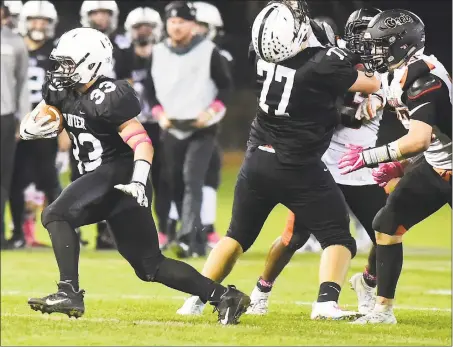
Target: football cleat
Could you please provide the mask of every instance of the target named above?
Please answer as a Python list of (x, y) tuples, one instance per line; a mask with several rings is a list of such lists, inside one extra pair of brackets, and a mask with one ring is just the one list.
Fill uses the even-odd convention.
[(80, 318), (84, 313), (85, 309), (83, 300), (85, 291), (83, 289), (76, 292), (71, 284), (66, 282), (58, 282), (58, 292), (49, 295), (42, 298), (29, 298), (28, 303), (33, 310), (51, 314), (55, 312), (65, 314), (71, 317)]
[(362, 325), (369, 324), (398, 324), (392, 308), (381, 305), (377, 305), (371, 312), (364, 316), (358, 319), (351, 323), (352, 324)]
[(186, 300), (181, 308), (177, 310), (177, 314), (182, 315), (201, 315), (205, 306), (205, 304), (196, 296), (192, 296), (187, 299)]
[(231, 285), (227, 285), (227, 290), (220, 298), (219, 302), (211, 302), (212, 305), (215, 306), (214, 311), (218, 311), (218, 321), (223, 325), (227, 325), (238, 324), (240, 316), (245, 313), (251, 302), (250, 297), (236, 289), (236, 287)]
[(375, 306), (376, 300), (375, 288), (369, 287), (365, 282), (363, 278), (363, 273), (358, 273), (353, 275), (349, 281), (351, 286), (351, 289), (355, 291), (358, 301), (358, 309), (359, 313), (365, 315), (369, 313), (373, 310)]
[(247, 309), (246, 314), (249, 315), (266, 315), (268, 312), (268, 304), (269, 300), (270, 292), (265, 293), (260, 291), (257, 286), (255, 287), (252, 292), (250, 297), (251, 299), (251, 303), (249, 308)]
[(313, 320), (353, 320), (361, 316), (358, 312), (341, 310), (338, 305), (335, 301), (330, 301), (326, 302), (317, 302), (313, 303), (312, 307), (311, 318)]

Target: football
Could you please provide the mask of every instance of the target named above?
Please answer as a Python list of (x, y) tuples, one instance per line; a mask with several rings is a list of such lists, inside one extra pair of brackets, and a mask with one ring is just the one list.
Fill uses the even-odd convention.
[(59, 133), (63, 132), (64, 126), (63, 116), (59, 109), (54, 106), (50, 105), (46, 105), (41, 108), (41, 109), (36, 117), (36, 120), (46, 116), (50, 116), (51, 118), (49, 122), (53, 121), (57, 121), (59, 124)]

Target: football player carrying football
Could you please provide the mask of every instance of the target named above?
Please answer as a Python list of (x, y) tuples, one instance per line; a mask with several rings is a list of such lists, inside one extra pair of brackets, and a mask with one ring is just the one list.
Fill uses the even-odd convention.
[(349, 152), (342, 157), (338, 167), (345, 173), (353, 172), (364, 167), (376, 167), (382, 163), (374, 174), (379, 184), (401, 174), (401, 166), (398, 161), (412, 157), (423, 151), (425, 159), (404, 175), (373, 221), (373, 227), (376, 231), (377, 281), (377, 293), (376, 304), (372, 312), (354, 322), (358, 324), (376, 323), (393, 324), (397, 323), (393, 310), (393, 304), (397, 283), (402, 269), (403, 259), (402, 237), (407, 230), (432, 214), (447, 203), (451, 204), (451, 143), (452, 121), (451, 96), (451, 80), (445, 68), (434, 56), (424, 56), (425, 36), (424, 25), (420, 18), (410, 11), (396, 9), (382, 12), (371, 21), (363, 37), (364, 53), (362, 59), (368, 71), (389, 72), (391, 78), (387, 91), (389, 104), (397, 109), (399, 117), (409, 129), (408, 134), (393, 142), (379, 147), (365, 149), (357, 146), (351, 147)]
[[(349, 219), (344, 198), (321, 158), (328, 147), (334, 130), (340, 119), (335, 101), (349, 91), (369, 94), (378, 91), (381, 82), (375, 76), (369, 77), (354, 68), (353, 54), (335, 47), (327, 48), (318, 43), (312, 32), (306, 5), (303, 1), (272, 1), (255, 18), (252, 30), (252, 41), (255, 53), (256, 91), (258, 98), (257, 114), (252, 124), (246, 154), (236, 183), (231, 222), (227, 233), (210, 254), (203, 270), (204, 275), (221, 282), (229, 274), (238, 258), (252, 246), (269, 214), (278, 203), (282, 204), (295, 213), (295, 232), (289, 235), (288, 243), (297, 249), (305, 243), (311, 233), (315, 235), (324, 249), (320, 267), (320, 293), (324, 293), (313, 306), (312, 319), (354, 317), (355, 312), (342, 312), (336, 304), (352, 257), (356, 255), (356, 244), (349, 231)], [(202, 306), (193, 298), (189, 298), (195, 305)], [(309, 45), (310, 40), (316, 41)]]
[(250, 302), (249, 297), (230, 286), (226, 288), (201, 275), (189, 265), (163, 256), (159, 249), (156, 229), (149, 207), (152, 197), (152, 186), (149, 181), (153, 151), (151, 141), (143, 127), (135, 117), (141, 112), (140, 103), (132, 86), (125, 80), (114, 80), (103, 75), (111, 69), (112, 59), (112, 44), (106, 35), (92, 28), (78, 28), (65, 33), (49, 57), (54, 61), (55, 68), (49, 71), (43, 90), (43, 101), (21, 122), (20, 135), (25, 140), (54, 137), (58, 133), (59, 124), (40, 113), (41, 105), (51, 105), (59, 109), (64, 117), (64, 128), (70, 135), (80, 177), (67, 187), (58, 198), (43, 211), (41, 220), (50, 235), (60, 274), (57, 292), (41, 298), (31, 298), (28, 302), (32, 309), (44, 312), (58, 312), (77, 317), (84, 314), (84, 291), (79, 288), (78, 267), (80, 247), (75, 228), (103, 220), (107, 221), (115, 238), (120, 253), (130, 264), (139, 278), (144, 281), (161, 283), (172, 288), (199, 296), (214, 305), (219, 314), (219, 321), (223, 324), (235, 324)]

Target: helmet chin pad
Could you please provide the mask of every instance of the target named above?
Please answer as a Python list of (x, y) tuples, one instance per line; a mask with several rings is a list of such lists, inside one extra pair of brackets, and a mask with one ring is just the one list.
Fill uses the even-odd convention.
[(32, 41), (41, 42), (39, 41), (44, 41), (46, 38), (46, 36), (44, 32), (40, 30), (36, 30), (32, 29), (33, 30), (29, 30), (28, 35), (28, 36)]

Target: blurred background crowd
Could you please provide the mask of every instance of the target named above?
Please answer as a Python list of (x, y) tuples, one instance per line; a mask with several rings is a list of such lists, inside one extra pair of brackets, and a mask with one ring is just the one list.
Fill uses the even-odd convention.
[[(151, 68), (152, 50), (155, 45), (168, 37), (177, 41), (177, 35), (184, 36), (184, 29), (168, 27), (169, 21), (176, 15), (192, 23), (190, 31), (215, 44), (222, 57), (220, 74), (228, 77), (228, 84), (215, 86), (219, 90), (228, 89), (230, 95), (225, 101), (226, 113), (219, 127), (212, 154), (202, 187), (203, 203), (198, 212), (205, 237), (201, 242), (213, 245), (218, 239), (215, 229), (215, 193), (221, 181), (222, 153), (228, 151), (244, 151), (250, 123), (255, 115), (256, 99), (253, 89), (253, 72), (247, 60), (251, 25), (256, 15), (268, 1), (248, 1), (230, 0), (202, 2), (136, 1), (72, 1), (2, 1), (2, 57), (1, 142), (2, 219), (1, 248), (18, 249), (26, 246), (41, 247), (35, 236), (36, 213), (42, 205), (56, 199), (62, 188), (59, 179), (60, 173), (70, 170), (74, 181), (77, 177), (77, 164), (72, 157), (69, 138), (63, 134), (57, 140), (21, 141), (17, 138), (15, 130), (18, 121), (41, 100), (40, 90), (50, 63), (48, 57), (59, 36), (66, 31), (81, 26), (93, 27), (109, 35), (114, 46), (114, 69), (112, 77), (130, 80), (139, 94), (148, 94), (149, 90), (144, 81)], [(337, 36), (342, 36), (344, 24), (351, 12), (366, 5), (382, 9), (403, 8), (418, 14), (424, 22), (427, 30), (426, 53), (435, 55), (451, 71), (451, 50), (447, 48), (451, 41), (451, 1), (432, 1), (428, 2), (392, 0), (384, 1), (338, 1), (316, 0), (308, 2), (312, 17), (329, 24)], [(178, 219), (184, 219), (183, 207), (169, 204), (168, 187), (160, 183), (166, 175), (154, 167), (162, 166), (171, 154), (159, 155), (159, 146), (163, 125), (152, 115), (155, 104), (147, 103), (149, 95), (144, 95), (141, 119), (153, 140), (160, 163), (153, 166), (153, 184), (163, 199), (156, 200), (156, 211), (161, 246), (165, 247), (174, 236)], [(115, 247), (106, 223), (99, 223), (96, 249), (110, 249)], [(399, 123), (384, 119), (380, 130), (394, 136), (403, 131)], [(8, 200), (12, 219), (11, 225), (5, 224), (4, 211)], [(5, 237), (11, 228), (14, 232), (8, 241)], [(194, 256), (193, 252), (181, 256)], [(203, 250), (199, 250), (197, 255), (203, 255)], [(388, 143), (384, 135), (381, 140)], [(81, 244), (85, 243), (81, 234)], [(164, 70), (172, 67), (162, 66)]]

